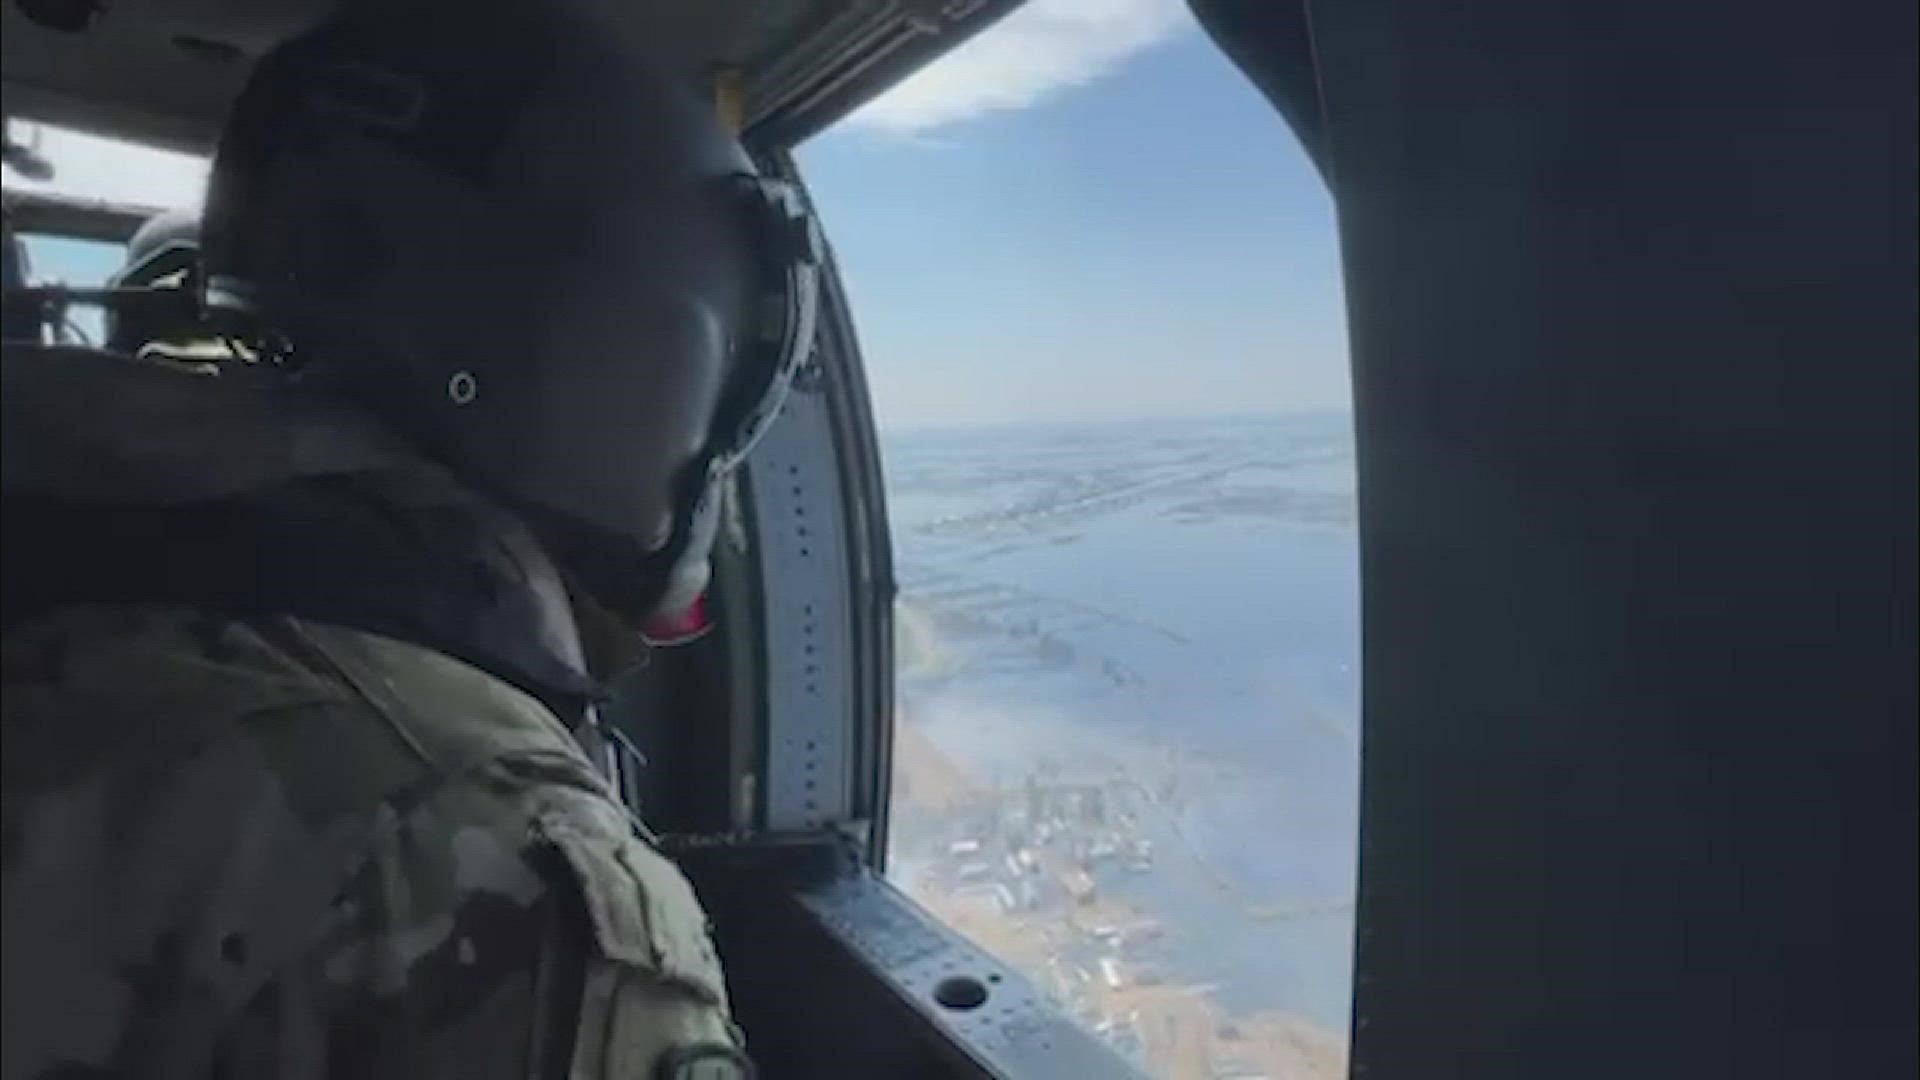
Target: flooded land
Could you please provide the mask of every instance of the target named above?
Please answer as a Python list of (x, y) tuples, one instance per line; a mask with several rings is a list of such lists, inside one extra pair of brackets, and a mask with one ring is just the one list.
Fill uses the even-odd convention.
[(899, 577), (899, 719), (890, 872), (920, 901), (1022, 970), (1044, 992), (1154, 1074), (1188, 1079), (1344, 1076), (1356, 842), (1358, 630), (1352, 448), (1344, 415), (915, 432), (883, 440)]

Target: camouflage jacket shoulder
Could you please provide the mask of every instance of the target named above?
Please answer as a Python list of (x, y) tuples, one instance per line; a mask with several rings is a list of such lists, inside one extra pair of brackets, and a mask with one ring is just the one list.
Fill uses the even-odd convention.
[(240, 621), (178, 607), (80, 606), (7, 629), (4, 644), (4, 971), (8, 1034), (3, 1076), (656, 1077), (692, 1061), (704, 1077), (745, 1073), (720, 971), (699, 905), (683, 875), (644, 841), (562, 724), (533, 699), (465, 663), (388, 638), (288, 619)]

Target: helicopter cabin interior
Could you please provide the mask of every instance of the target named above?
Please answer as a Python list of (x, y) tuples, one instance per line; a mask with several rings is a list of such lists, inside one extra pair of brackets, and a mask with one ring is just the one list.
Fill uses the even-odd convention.
[[(1203, 27), (1284, 117), (1327, 179), (1339, 211), (1359, 447), (1364, 636), (1361, 856), (1352, 1063), (1355, 1076), (1912, 1075), (1915, 1063), (1915, 287), (1914, 10), (1909, 3), (1814, 9), (1645, 0), (1589, 4), (1192, 0)], [(764, 1075), (1106, 1077), (1132, 1070), (1013, 971), (930, 916), (885, 880), (892, 695), (892, 568), (874, 427), (846, 299), (830, 279), (813, 362), (737, 484), (715, 571), (716, 632), (620, 685), (619, 721), (652, 766), (637, 778), (639, 804), (710, 905), (741, 1021)], [(316, 16), (315, 0), (6, 0), (3, 13), (6, 115), (205, 154), (253, 56)], [(626, 6), (690, 79), (700, 80), (767, 168), (793, 175), (789, 149), (1006, 14), (1011, 0), (731, 0)], [(9, 226), (21, 232), (123, 241), (150, 210), (8, 192)]]

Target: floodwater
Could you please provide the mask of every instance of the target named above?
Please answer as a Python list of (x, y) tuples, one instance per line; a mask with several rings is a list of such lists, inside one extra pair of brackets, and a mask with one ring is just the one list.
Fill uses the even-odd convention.
[[(1152, 845), (1151, 866), (1100, 875), (1101, 894), (1165, 926), (1149, 957), (1166, 982), (1201, 985), (1227, 1016), (1281, 1010), (1344, 1037), (1350, 995), (1353, 879), (1357, 841), (1358, 581), (1350, 424), (1345, 414), (914, 432), (882, 438), (901, 592), (899, 715), (973, 782), (990, 789), (1089, 783), (1106, 785), (1135, 837)], [(897, 806), (892, 865), (907, 882), (936, 870), (957, 835), (952, 824), (916, 817), (911, 803)]]

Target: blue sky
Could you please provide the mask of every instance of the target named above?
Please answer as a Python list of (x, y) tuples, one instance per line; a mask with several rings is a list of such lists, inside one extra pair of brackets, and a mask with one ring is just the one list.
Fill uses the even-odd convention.
[[(848, 286), (880, 424), (885, 428), (1267, 412), (1344, 407), (1348, 399), (1346, 345), (1331, 203), (1288, 128), (1195, 26), (1179, 0), (1034, 0), (1021, 10), (798, 152)], [(81, 136), (49, 131), (43, 148), (62, 170), (58, 187), (163, 206), (198, 201), (205, 165), (184, 156), (142, 152), (136, 167)], [(42, 251), (39, 269), (50, 276), (83, 276), (81, 252)]]
[[(993, 98), (968, 115), (958, 78), (927, 116), (859, 116), (802, 147), (798, 156), (840, 260), (882, 427), (1277, 411), (1345, 406), (1348, 396), (1345, 334), (1331, 203), (1289, 129), (1178, 7), (1157, 31), (1091, 72), (1078, 72), (1015, 103)], [(981, 37), (1021, 33), (1022, 11)], [(982, 60), (973, 76), (991, 82), (1002, 75)], [(1118, 1), (1108, 12), (1164, 6)], [(964, 70), (974, 60), (963, 53), (942, 62)]]

